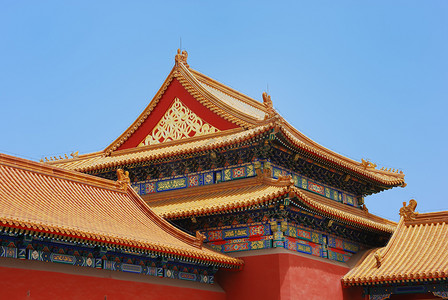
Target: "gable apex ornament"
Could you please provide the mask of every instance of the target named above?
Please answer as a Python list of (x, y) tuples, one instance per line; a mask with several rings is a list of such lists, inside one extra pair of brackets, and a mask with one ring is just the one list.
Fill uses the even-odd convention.
[(178, 48), (177, 53), (175, 56), (175, 62), (177, 66), (179, 63), (183, 63), (188, 69), (189, 67), (189, 66), (187, 62), (188, 54), (186, 50), (183, 50), (182, 53), (180, 48), (179, 50)]
[(265, 119), (269, 119), (277, 115), (277, 114), (273, 107), (273, 103), (271, 99), (271, 96), (269, 95), (265, 92), (263, 92), (262, 95), (263, 100), (263, 104), (265, 107), (267, 111), (267, 113), (265, 117)]
[(406, 202), (403, 202), (403, 207), (401, 208), (400, 209), (399, 215), (404, 218), (405, 221), (410, 221), (415, 220), (418, 214), (418, 212), (415, 212), (415, 210), (417, 206), (417, 201), (413, 199), (412, 198), (409, 202), (409, 203), (406, 207)]

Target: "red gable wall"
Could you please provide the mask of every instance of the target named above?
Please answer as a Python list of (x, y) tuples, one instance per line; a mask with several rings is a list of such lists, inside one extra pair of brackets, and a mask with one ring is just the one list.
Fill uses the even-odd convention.
[(222, 131), (223, 130), (237, 128), (238, 126), (222, 118), (204, 106), (193, 97), (188, 92), (179, 82), (176, 78), (174, 78), (154, 109), (148, 117), (132, 136), (130, 136), (117, 150), (121, 150), (135, 147), (144, 140), (146, 136), (150, 133), (160, 120), (171, 105), (175, 98), (179, 98), (181, 102), (191, 110), (198, 116), (211, 125)]

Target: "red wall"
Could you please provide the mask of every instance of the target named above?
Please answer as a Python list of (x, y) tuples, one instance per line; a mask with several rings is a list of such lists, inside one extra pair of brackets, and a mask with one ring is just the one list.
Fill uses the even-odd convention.
[[(191, 299), (224, 300), (226, 295), (222, 292), (163, 285), (158, 284), (97, 277), (78, 275), (47, 271), (0, 267), (0, 299), (69, 299), (80, 299), (84, 300), (93, 299), (107, 300), (126, 299)], [(107, 272), (102, 270), (94, 270), (92, 271)], [(147, 276), (145, 275), (135, 275), (138, 276)], [(79, 269), (84, 267), (76, 267)]]
[(362, 291), (358, 289), (342, 289), (341, 279), (350, 269), (343, 266), (316, 260), (295, 254), (282, 253), (264, 255), (243, 257), (245, 264), (243, 272), (221, 272), (217, 274), (217, 281), (226, 292), (228, 299), (236, 300), (241, 299), (255, 299), (259, 300), (264, 299), (279, 299), (283, 300), (296, 299), (319, 299), (346, 300), (351, 299), (358, 300), (363, 300)]

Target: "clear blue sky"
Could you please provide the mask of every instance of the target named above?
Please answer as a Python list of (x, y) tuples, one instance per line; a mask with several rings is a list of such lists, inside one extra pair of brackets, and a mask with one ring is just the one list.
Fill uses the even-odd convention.
[(150, 101), (173, 66), (175, 53), (182, 37), (182, 47), (188, 51), (190, 66), (258, 100), (268, 86), (275, 108), (299, 130), (324, 146), (355, 160), (367, 158), (381, 166), (402, 169), (406, 175), (407, 187), (390, 190), (365, 198), (369, 210), (383, 217), (398, 221), (398, 211), (403, 202), (415, 198), (420, 212), (448, 210), (448, 116), (448, 1), (294, 1), (290, 2), (256, 1), (167, 1), (155, 3), (148, 1), (22, 1), (0, 0), (0, 75), (1, 127), (0, 152), (35, 160), (45, 157), (78, 151), (85, 153), (103, 150), (130, 125)]

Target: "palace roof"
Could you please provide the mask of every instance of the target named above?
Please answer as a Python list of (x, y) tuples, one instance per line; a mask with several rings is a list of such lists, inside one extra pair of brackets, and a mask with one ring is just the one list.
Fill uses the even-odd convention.
[(215, 185), (212, 190), (209, 186), (191, 188), (186, 190), (182, 190), (146, 195), (142, 197), (158, 215), (168, 219), (205, 215), (213, 215), (221, 212), (253, 208), (272, 203), (279, 198), (286, 195), (293, 202), (304, 208), (349, 224), (391, 233), (395, 229), (396, 223), (374, 216), (366, 211), (342, 204), (313, 193), (295, 187), (290, 177), (283, 177), (276, 180), (259, 174), (257, 177), (222, 183)]
[(401, 209), (400, 212), (402, 216), (395, 232), (385, 247), (373, 249), (365, 254), (365, 258), (342, 278), (342, 282), (346, 285), (368, 285), (377, 284), (431, 281), (443, 279), (446, 280), (448, 273), (448, 243), (448, 211), (419, 214), (414, 212), (416, 204), (415, 200), (411, 200), (410, 205)]
[(6, 155), (0, 153), (0, 224), (4, 232), (18, 232), (69, 241), (120, 248), (126, 250), (170, 257), (212, 265), (228, 267), (241, 267), (242, 261), (210, 250), (203, 246), (201, 236), (193, 237), (174, 227), (153, 212), (125, 181), (112, 181)]
[(176, 64), (153, 99), (133, 124), (111, 144), (102, 151), (95, 153), (77, 156), (72, 159), (65, 159), (47, 162), (67, 169), (85, 172), (184, 154), (193, 153), (236, 144), (271, 132), (289, 148), (301, 153), (307, 158), (345, 173), (378, 186), (380, 190), (396, 186), (405, 186), (403, 172), (376, 169), (376, 165), (367, 161), (358, 162), (338, 154), (316, 143), (294, 128), (276, 112), (268, 95), (264, 93), (262, 103), (240, 93), (190, 68), (187, 62), (187, 53), (183, 52), (176, 55)]

